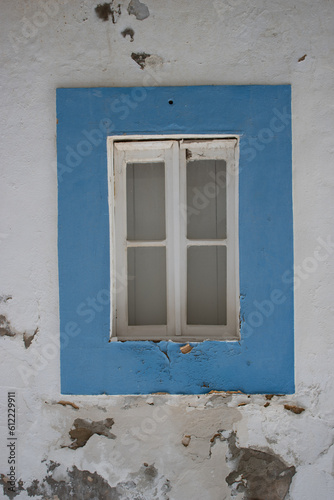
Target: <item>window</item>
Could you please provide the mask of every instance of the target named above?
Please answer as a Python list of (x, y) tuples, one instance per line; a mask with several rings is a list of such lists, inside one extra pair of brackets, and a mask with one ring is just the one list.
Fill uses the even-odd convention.
[[(113, 336), (123, 340), (151, 340), (198, 341), (206, 339), (230, 340), (238, 338), (238, 313), (237, 296), (238, 292), (237, 225), (236, 161), (237, 139), (202, 139), (194, 138), (167, 140), (118, 141), (110, 138), (109, 156), (113, 157), (113, 173), (111, 177), (111, 213), (115, 215), (112, 247), (115, 258), (111, 273), (111, 281), (116, 292), (113, 298)], [(122, 286), (117, 286), (117, 276), (126, 276)]]
[[(146, 394), (160, 392), (175, 394), (200, 394), (215, 390), (239, 390), (250, 393), (290, 393), (294, 391), (294, 315), (293, 284), (283, 279), (287, 270), (293, 269), (292, 142), (291, 137), (291, 89), (289, 85), (258, 85), (218, 86), (116, 88), (70, 88), (57, 90), (58, 232), (61, 391), (65, 394)], [(226, 184), (226, 243), (224, 243), (224, 221), (209, 217), (211, 210), (224, 214), (222, 190), (212, 204), (198, 193), (211, 192), (206, 183), (205, 173), (210, 175), (211, 160), (215, 160), (215, 179), (217, 184), (234, 162), (238, 175), (228, 177)], [(111, 181), (113, 141), (118, 155), (127, 157), (126, 167), (121, 168), (122, 197), (116, 193), (115, 208), (120, 210), (121, 224), (116, 226), (110, 206), (113, 196)], [(203, 298), (198, 294), (211, 290), (210, 272), (202, 272), (206, 264), (211, 267), (211, 274), (222, 277), (222, 286), (205, 307), (194, 305)], [(216, 302), (223, 304), (224, 273), (217, 273), (215, 261), (224, 262), (226, 250), (226, 319), (223, 306), (215, 309)], [(112, 324), (116, 305), (123, 293), (123, 330)], [(110, 241), (123, 246), (123, 270)], [(144, 303), (137, 303), (136, 286), (141, 280), (140, 287), (152, 288), (139, 297)], [(229, 257), (235, 256), (235, 277), (231, 286), (227, 274), (232, 272)], [(192, 342), (193, 349), (185, 355), (180, 351), (181, 342)], [(209, 157), (220, 151), (219, 140), (222, 144), (223, 157)], [(213, 319), (210, 306), (222, 315)], [(143, 269), (157, 269), (149, 275), (140, 273)], [(129, 282), (130, 314), (126, 311)], [(144, 183), (150, 196), (144, 196), (141, 190)], [(191, 203), (193, 190), (197, 193), (196, 203)], [(230, 307), (228, 302), (234, 295), (236, 304)], [(239, 144), (228, 146), (237, 136)], [(234, 211), (229, 206), (234, 195)], [(127, 220), (127, 212), (137, 215)], [(179, 163), (179, 176), (173, 173)], [(148, 260), (150, 266), (137, 264)], [(118, 230), (124, 235), (120, 238), (115, 234)], [(230, 330), (229, 319), (235, 317)], [(151, 214), (151, 204), (157, 213)]]

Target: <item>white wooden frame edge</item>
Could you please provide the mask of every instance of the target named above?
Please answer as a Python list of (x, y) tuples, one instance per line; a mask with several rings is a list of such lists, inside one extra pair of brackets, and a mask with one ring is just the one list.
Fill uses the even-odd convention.
[[(159, 134), (155, 135), (135, 135), (107, 136), (107, 143), (108, 175), (108, 195), (110, 238), (110, 285), (112, 288), (114, 278), (116, 275), (116, 259), (113, 251), (115, 239), (115, 204), (114, 191), (115, 187), (114, 176), (114, 166), (113, 157), (114, 143), (129, 143), (137, 141), (162, 141), (166, 142), (170, 140), (196, 142), (198, 139), (200, 147), (201, 142), (220, 139), (225, 140), (231, 139), (235, 140), (234, 152), (235, 168), (237, 172), (236, 178), (239, 174), (239, 144), (241, 135), (231, 134), (176, 134), (164, 135)], [(203, 334), (201, 338), (183, 335), (170, 338), (168, 340), (182, 343), (189, 342), (202, 342), (205, 340), (212, 340), (226, 342), (235, 342), (240, 340), (240, 330), (239, 326), (240, 320), (239, 270), (239, 226), (238, 222), (239, 212), (238, 208), (239, 204), (239, 196), (238, 182), (235, 182), (235, 208), (235, 221), (236, 225), (234, 246), (236, 266), (235, 267), (235, 278), (236, 288), (235, 292), (236, 310), (236, 315), (235, 322), (237, 335), (232, 335), (223, 339), (210, 337), (206, 339)], [(114, 295), (111, 289), (110, 298), (110, 335), (109, 342), (135, 340), (144, 340), (137, 337), (127, 336), (127, 339), (120, 339), (112, 333), (116, 331), (116, 303)], [(152, 340), (157, 341), (156, 335), (150, 338), (150, 327), (143, 327), (146, 333), (145, 340)], [(198, 327), (203, 330), (202, 326)]]

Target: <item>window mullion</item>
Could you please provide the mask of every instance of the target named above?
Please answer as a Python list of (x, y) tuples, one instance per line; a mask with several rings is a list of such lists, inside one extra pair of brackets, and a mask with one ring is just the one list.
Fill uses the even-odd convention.
[(186, 191), (186, 150), (182, 148), (179, 148), (178, 156), (179, 166), (178, 178), (179, 180), (179, 206), (178, 210), (179, 228), (179, 232), (178, 232), (180, 239), (178, 245), (180, 268), (179, 274), (180, 294), (179, 306), (180, 308), (180, 316), (181, 330), (184, 336), (187, 330), (187, 317), (186, 313), (187, 301), (187, 219), (188, 215)]
[(167, 212), (171, 222), (172, 240), (168, 239), (170, 241), (169, 248), (172, 264), (172, 270), (168, 274), (172, 284), (172, 288), (170, 298), (170, 302), (172, 310), (171, 315), (173, 318), (173, 334), (177, 336), (181, 335), (181, 307), (180, 274), (181, 270), (180, 255), (180, 207), (179, 164), (179, 142), (174, 140), (171, 153), (172, 154), (171, 163), (171, 187), (168, 199), (169, 201), (169, 208)]
[(166, 203), (166, 250), (167, 282), (167, 334), (169, 338), (175, 336), (176, 325), (175, 324), (175, 280), (176, 278), (174, 244), (175, 239), (174, 228), (174, 186), (173, 182), (174, 170), (174, 141), (173, 141), (170, 148), (165, 151), (165, 179), (166, 193), (165, 197)]

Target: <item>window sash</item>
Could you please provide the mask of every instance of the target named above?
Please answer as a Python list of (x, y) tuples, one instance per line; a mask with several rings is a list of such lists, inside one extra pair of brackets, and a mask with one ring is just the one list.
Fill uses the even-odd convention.
[[(236, 242), (237, 232), (237, 197), (236, 166), (235, 149), (238, 141), (231, 139), (220, 140), (202, 141), (190, 140), (182, 141), (180, 145), (180, 203), (185, 207), (187, 203), (186, 194), (186, 178), (187, 150), (191, 152), (191, 160), (213, 159), (226, 161), (226, 189), (227, 235), (226, 239), (204, 240), (188, 240), (187, 235), (187, 222), (185, 217), (181, 218), (181, 240), (180, 244), (181, 262), (181, 320), (182, 336), (200, 340), (207, 338), (225, 340), (238, 338), (237, 300), (236, 291), (238, 281), (237, 272), (237, 246)], [(227, 247), (227, 285), (226, 289), (227, 303), (227, 325), (187, 325), (187, 248), (196, 245), (205, 246), (213, 245), (217, 246), (222, 245)]]
[[(236, 153), (237, 139), (222, 139), (202, 140), (192, 139), (182, 140), (168, 140), (117, 142), (112, 145), (114, 150), (111, 180), (114, 185), (111, 202), (114, 218), (112, 229), (113, 250), (112, 263), (113, 287), (112, 310), (113, 316), (112, 337), (129, 340), (174, 340), (178, 341), (211, 339), (226, 340), (238, 338), (237, 293), (237, 211)], [(186, 150), (191, 151), (191, 160), (202, 159), (221, 159), (226, 161), (227, 175), (227, 238), (223, 240), (188, 240), (186, 218), (181, 216), (181, 209), (186, 206)], [(187, 325), (187, 247), (195, 245), (209, 246), (214, 245), (227, 246), (227, 325)], [(127, 270), (127, 248), (142, 246), (150, 247), (159, 246), (166, 246), (167, 312), (167, 325), (128, 326)], [(166, 239), (159, 241), (127, 241), (126, 228), (127, 224), (126, 213), (126, 165), (133, 162), (165, 162), (165, 191)]]

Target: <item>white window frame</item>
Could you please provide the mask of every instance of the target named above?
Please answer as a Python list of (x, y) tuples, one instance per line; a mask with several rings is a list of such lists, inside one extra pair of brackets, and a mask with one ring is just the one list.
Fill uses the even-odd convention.
[[(239, 137), (223, 135), (187, 135), (164, 136), (114, 136), (108, 138), (108, 162), (110, 225), (110, 240), (111, 300), (111, 315), (110, 340), (172, 340), (178, 342), (212, 340), (236, 340), (240, 339), (239, 328), (239, 266), (238, 243), (238, 183)], [(187, 218), (181, 216), (182, 208), (186, 207), (186, 149), (191, 150), (192, 161), (200, 158), (225, 160), (227, 167), (227, 185), (226, 189), (227, 201), (227, 238), (223, 240), (201, 240), (191, 241), (186, 238)], [(187, 275), (187, 248), (191, 245), (227, 245), (227, 325), (187, 325), (186, 319)], [(126, 163), (131, 162), (146, 162), (148, 161), (164, 161), (165, 168), (166, 240), (156, 242), (127, 242), (126, 237)], [(166, 246), (167, 286), (167, 325), (128, 326), (127, 318), (127, 268), (126, 247)]]

